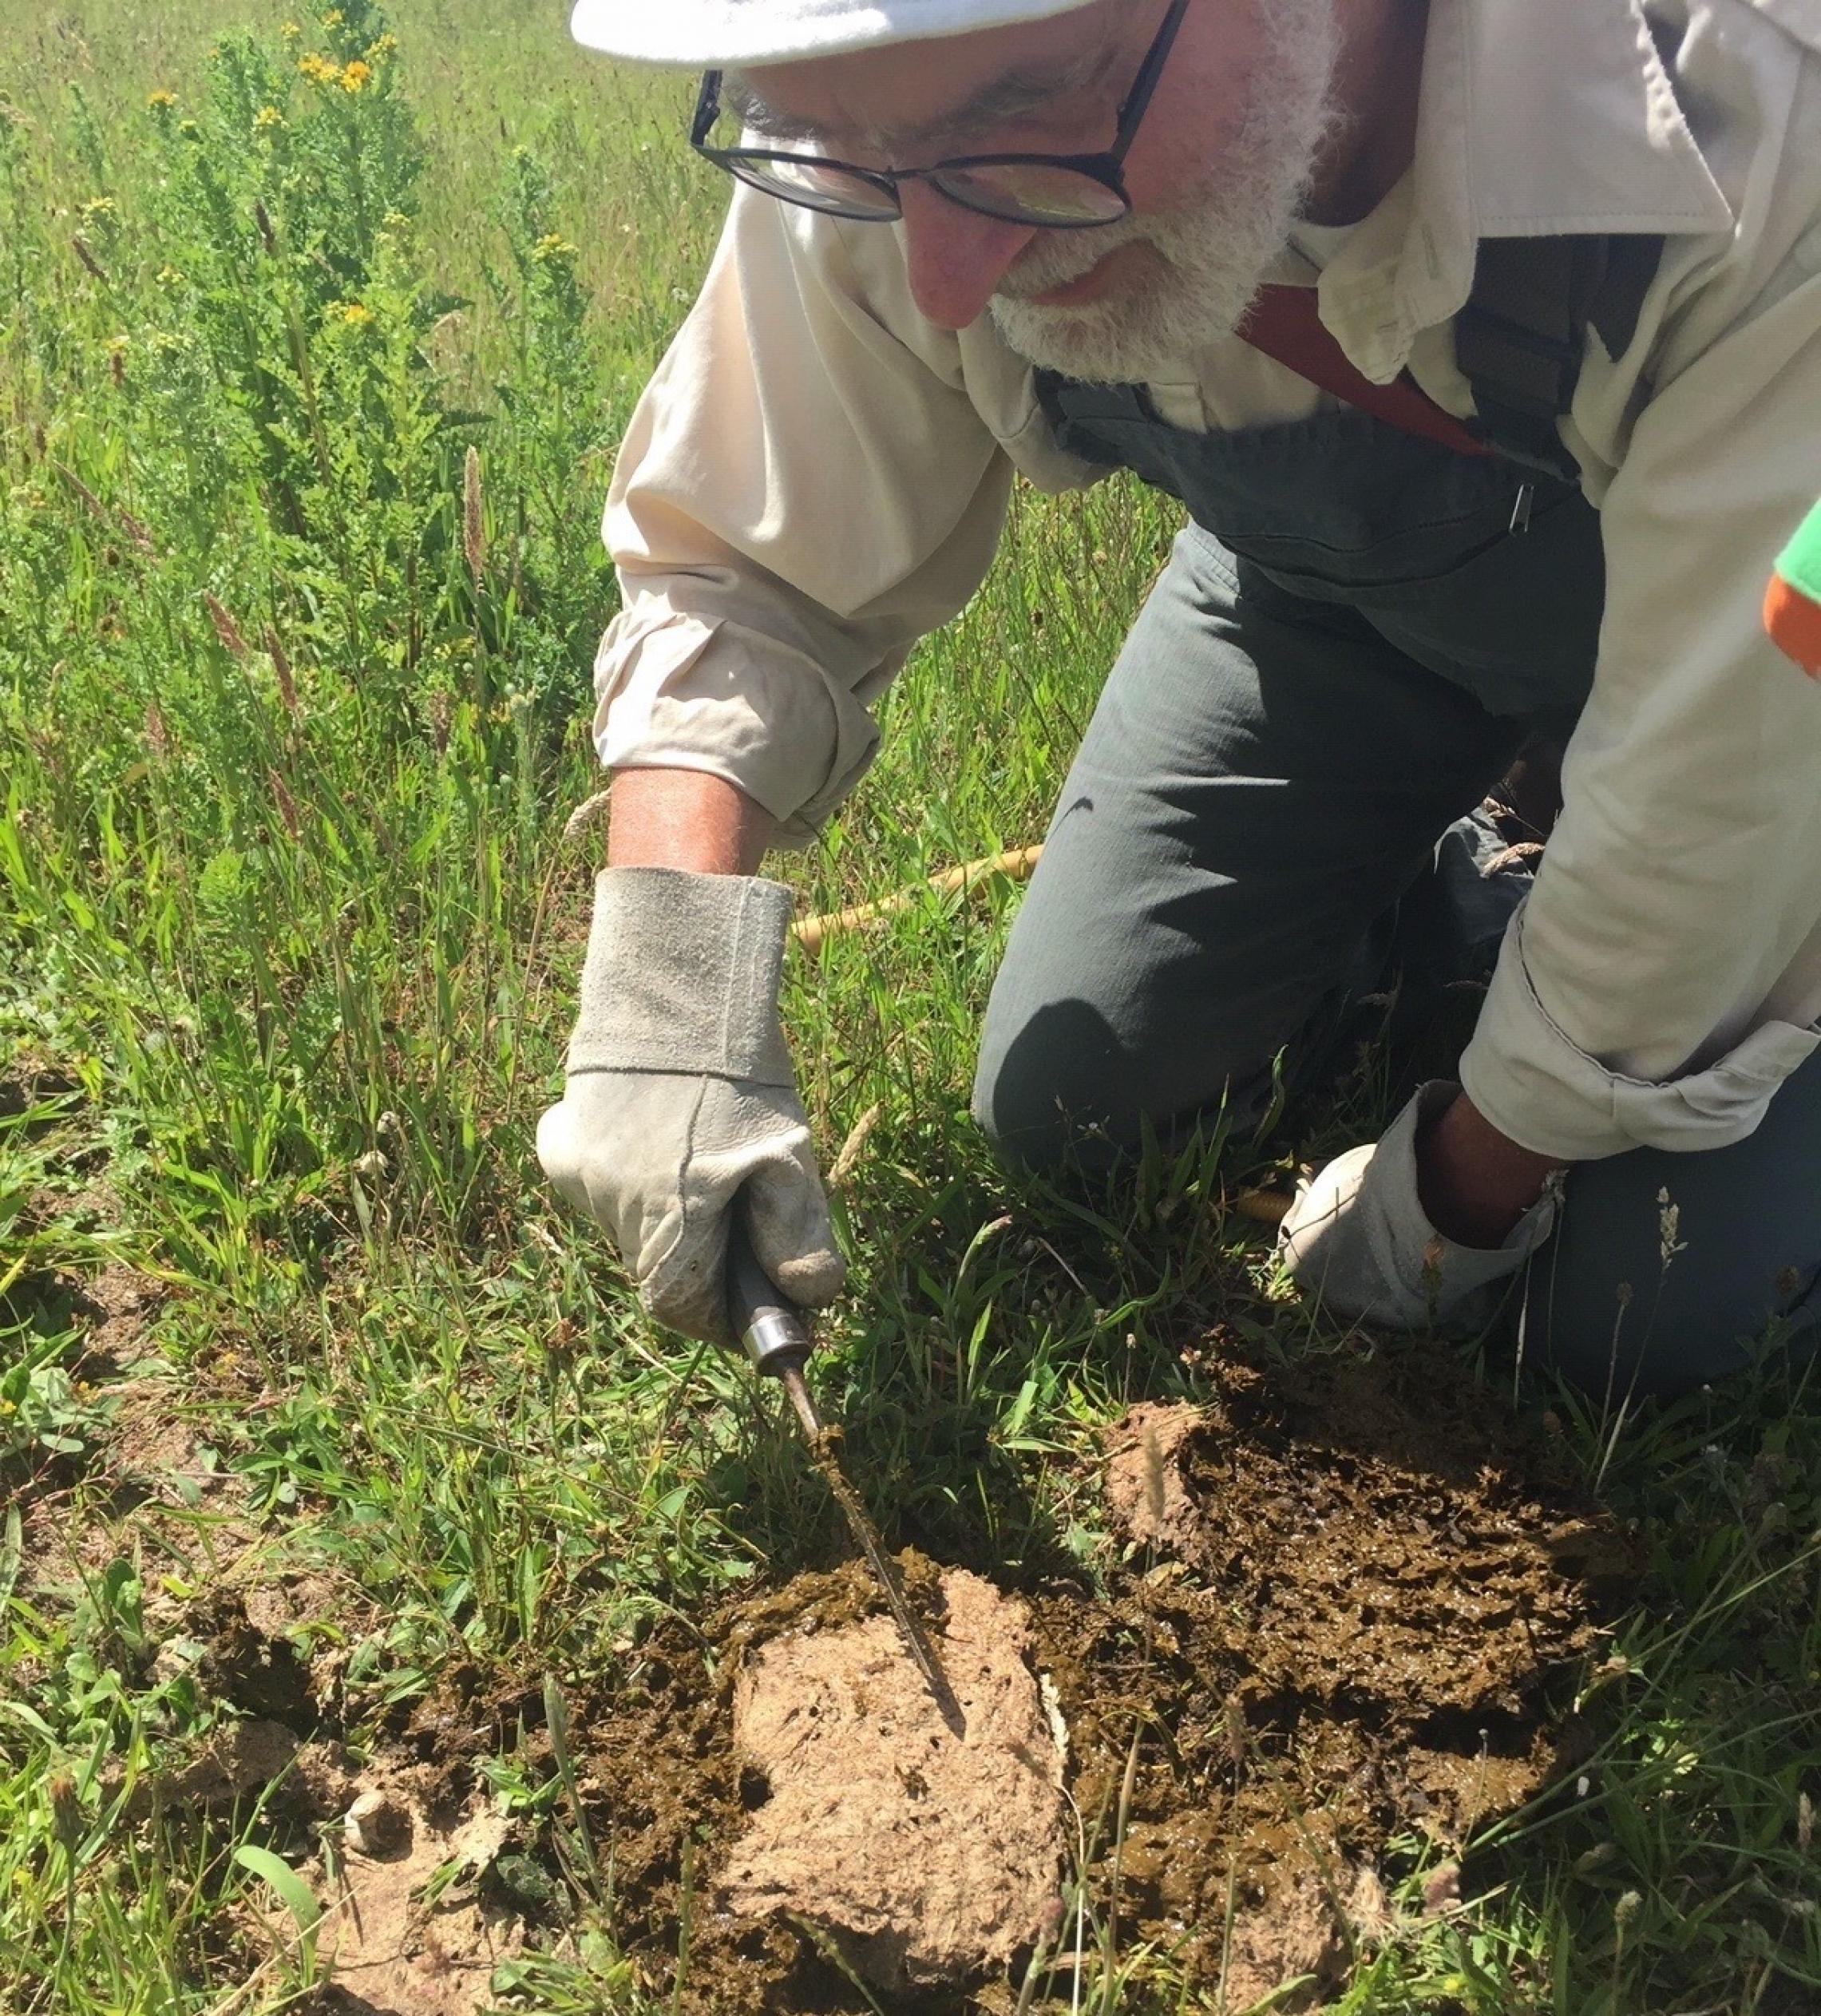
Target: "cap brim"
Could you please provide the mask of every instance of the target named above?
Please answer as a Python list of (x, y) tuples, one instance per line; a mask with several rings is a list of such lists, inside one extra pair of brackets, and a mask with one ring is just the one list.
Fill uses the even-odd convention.
[(583, 46), (629, 61), (698, 69), (750, 67), (833, 55), (894, 43), (956, 36), (1077, 11), (1090, 0), (798, 0), (798, 4), (766, 4), (765, 0), (576, 0), (570, 23), (573, 38)]

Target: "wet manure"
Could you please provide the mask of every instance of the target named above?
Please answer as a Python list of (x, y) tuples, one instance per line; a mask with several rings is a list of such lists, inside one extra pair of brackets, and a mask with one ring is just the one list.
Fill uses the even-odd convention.
[(1251, 1673), (1265, 1685), (1403, 1727), (1524, 1716), (1550, 1669), (1587, 1648), (1591, 1634), (1585, 1570), (1625, 1574), (1625, 1547), (1563, 1479), (1551, 1484), (1496, 1400), (1446, 1364), (1425, 1379), (1412, 1361), (1337, 1361), (1268, 1374), (1237, 1364), (1223, 1368), (1208, 1406), (1140, 1404), (1109, 1437), (1106, 1492), (1114, 1517), (1128, 1535), (1189, 1565), (1205, 1586), (1229, 1598)]

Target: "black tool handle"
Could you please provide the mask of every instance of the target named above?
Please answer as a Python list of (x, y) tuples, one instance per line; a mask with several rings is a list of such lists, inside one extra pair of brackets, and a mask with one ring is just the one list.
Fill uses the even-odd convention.
[(747, 1205), (743, 1194), (736, 1198), (731, 1214), (727, 1267), (730, 1320), (750, 1362), (759, 1373), (778, 1376), (788, 1368), (801, 1368), (810, 1355), (812, 1343), (803, 1313), (772, 1282), (753, 1249), (747, 1223)]

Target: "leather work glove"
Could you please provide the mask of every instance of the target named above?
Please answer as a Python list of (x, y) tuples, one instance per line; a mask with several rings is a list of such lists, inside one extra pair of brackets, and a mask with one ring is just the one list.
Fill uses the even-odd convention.
[(1547, 1238), (1554, 1223), (1561, 1182), (1555, 1178), (1500, 1247), (1488, 1250), (1459, 1246), (1435, 1230), (1419, 1195), (1416, 1146), (1419, 1129), (1444, 1111), (1459, 1091), (1453, 1081), (1435, 1080), (1423, 1085), (1378, 1143), (1350, 1150), (1301, 1186), (1278, 1232), (1278, 1254), (1291, 1280), (1334, 1314), (1396, 1329), (1475, 1329), (1489, 1319), (1501, 1295), (1501, 1285)]
[(562, 1197), (606, 1229), (655, 1321), (690, 1337), (730, 1345), (726, 1272), (731, 1203), (743, 1189), (753, 1250), (777, 1287), (798, 1305), (820, 1305), (838, 1293), (845, 1277), (777, 1009), (791, 893), (769, 879), (630, 866), (600, 873), (562, 1099), (540, 1118), (536, 1146), (543, 1168)]

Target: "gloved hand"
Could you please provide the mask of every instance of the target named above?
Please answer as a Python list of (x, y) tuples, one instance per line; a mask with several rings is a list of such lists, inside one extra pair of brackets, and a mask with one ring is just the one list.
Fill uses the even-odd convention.
[(1423, 1084), (1378, 1143), (1349, 1151), (1303, 1186), (1279, 1230), (1278, 1254), (1291, 1279), (1333, 1314), (1397, 1329), (1476, 1328), (1491, 1316), (1504, 1282), (1550, 1235), (1557, 1211), (1560, 1180), (1551, 1178), (1542, 1195), (1497, 1250), (1461, 1246), (1436, 1231), (1423, 1208), (1419, 1191), (1416, 1146), (1420, 1128), (1445, 1110), (1460, 1090), (1451, 1080)]
[(560, 1194), (607, 1230), (653, 1319), (687, 1336), (731, 1345), (725, 1276), (731, 1202), (743, 1189), (754, 1250), (777, 1286), (799, 1305), (819, 1305), (837, 1294), (845, 1277), (776, 1008), (792, 899), (785, 886), (765, 879), (635, 866), (600, 873), (563, 1099), (541, 1117), (536, 1136), (540, 1162)]

